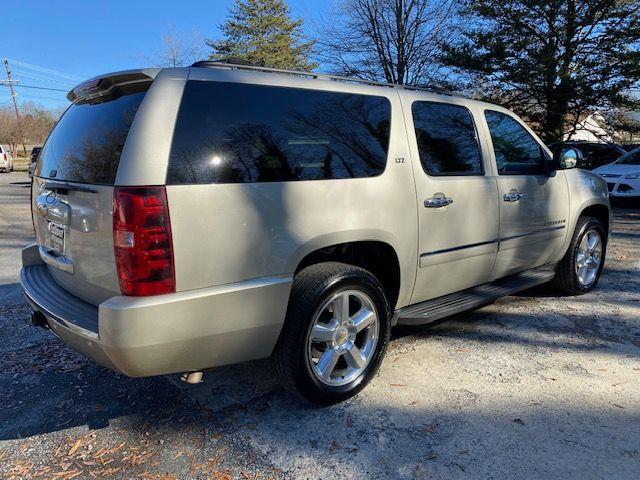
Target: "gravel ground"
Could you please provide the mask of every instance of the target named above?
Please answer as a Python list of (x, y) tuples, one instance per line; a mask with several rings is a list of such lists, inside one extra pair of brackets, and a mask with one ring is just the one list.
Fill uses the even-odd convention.
[(603, 279), (595, 292), (581, 297), (559, 298), (543, 287), (501, 300), (490, 306), (458, 316), (434, 327), (397, 327), (379, 375), (358, 397), (337, 406), (321, 409), (305, 404), (281, 389), (263, 361), (222, 368), (206, 373), (204, 382), (194, 387), (183, 384), (174, 376), (131, 380), (95, 365), (66, 347), (47, 331), (28, 326), (28, 312), (17, 286), (20, 247), (32, 240), (25, 173), (0, 174), (0, 390), (0, 478), (214, 478), (569, 478), (640, 478), (640, 209), (618, 208)]

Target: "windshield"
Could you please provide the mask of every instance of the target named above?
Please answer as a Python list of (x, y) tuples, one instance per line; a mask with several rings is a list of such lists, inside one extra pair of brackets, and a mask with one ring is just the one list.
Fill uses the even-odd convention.
[(621, 158), (617, 161), (615, 162), (616, 164), (635, 165), (640, 165), (640, 149), (636, 149)]
[(35, 174), (40, 177), (73, 182), (113, 185), (123, 147), (135, 114), (150, 84), (136, 84), (116, 88), (107, 95), (92, 99), (78, 101), (69, 107), (57, 124), (44, 145), (39, 155)]

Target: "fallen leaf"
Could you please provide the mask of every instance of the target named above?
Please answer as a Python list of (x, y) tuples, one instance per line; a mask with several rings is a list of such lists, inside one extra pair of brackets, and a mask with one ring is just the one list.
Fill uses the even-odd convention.
[(79, 437), (68, 453), (68, 456), (72, 456), (80, 447), (82, 444), (82, 439), (80, 438)]

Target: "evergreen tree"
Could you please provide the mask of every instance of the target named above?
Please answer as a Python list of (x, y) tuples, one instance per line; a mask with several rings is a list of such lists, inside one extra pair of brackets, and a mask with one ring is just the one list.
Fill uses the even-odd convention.
[(213, 49), (210, 59), (221, 59), (231, 57), (236, 57), (261, 66), (277, 68), (305, 70), (311, 70), (317, 66), (310, 61), (311, 52), (315, 41), (305, 41), (301, 30), (303, 19), (291, 19), (290, 11), (284, 0), (236, 0), (235, 6), (230, 10), (228, 18), (221, 27), (224, 36), (222, 40), (207, 40), (206, 43)]
[(631, 93), (640, 86), (640, 2), (634, 0), (467, 0), (466, 7), (470, 27), (464, 31), (461, 40), (445, 49), (444, 61), (462, 75), (466, 87), (481, 91), (483, 96), (512, 108), (536, 125), (546, 142), (561, 140), (564, 134), (570, 132), (585, 115), (594, 111), (620, 107), (635, 108), (639, 102)]

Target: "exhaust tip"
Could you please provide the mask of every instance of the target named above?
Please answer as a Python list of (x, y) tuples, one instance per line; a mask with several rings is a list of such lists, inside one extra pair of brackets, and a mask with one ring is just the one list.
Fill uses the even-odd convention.
[(31, 321), (32, 325), (43, 328), (48, 329), (49, 329), (49, 326), (45, 316), (42, 312), (36, 311), (32, 311), (31, 314)]
[(187, 372), (182, 375), (181, 378), (182, 381), (189, 384), (197, 384), (202, 383), (203, 376), (203, 372), (201, 371), (197, 371), (195, 372)]

